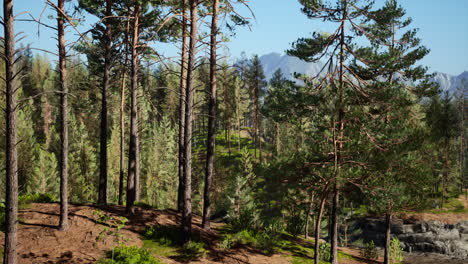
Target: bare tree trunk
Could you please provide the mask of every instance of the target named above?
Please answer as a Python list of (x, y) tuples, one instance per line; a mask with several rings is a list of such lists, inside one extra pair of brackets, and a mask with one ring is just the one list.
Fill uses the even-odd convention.
[(182, 36), (181, 59), (181, 64), (180, 87), (180, 101), (179, 99), (180, 106), (179, 113), (180, 117), (179, 122), (179, 155), (178, 174), (179, 178), (178, 195), (177, 207), (178, 211), (182, 211), (183, 205), (184, 182), (184, 168), (185, 160), (184, 162), (185, 142), (185, 122), (186, 100), (187, 59), (187, 41), (188, 37), (187, 26), (187, 0), (183, 0), (182, 7)]
[(124, 157), (125, 153), (125, 146), (124, 148), (125, 142), (125, 98), (126, 82), (128, 59), (128, 50), (129, 42), (128, 44), (129, 38), (130, 18), (128, 18), (127, 23), (125, 35), (125, 58), (123, 67), (121, 89), (120, 113), (120, 162), (119, 185), (119, 191), (118, 204), (123, 205), (124, 180), (124, 171), (125, 163), (124, 165), (125, 159)]
[(64, 13), (64, 4), (65, 0), (58, 0), (58, 6), (59, 10), (57, 10), (58, 34), (59, 59), (60, 89), (60, 105), (61, 147), (60, 161), (59, 165), (60, 169), (60, 217), (59, 230), (65, 231), (69, 229), (68, 218), (68, 94), (67, 73), (66, 62), (65, 39), (64, 37), (65, 33), (65, 22), (62, 13)]
[(387, 213), (385, 216), (386, 222), (386, 229), (385, 240), (384, 259), (384, 264), (390, 264), (390, 248), (391, 230), (391, 213)]
[[(136, 132), (136, 136), (135, 140), (136, 144), (135, 163), (135, 196), (134, 201), (139, 201), (140, 199), (140, 175), (141, 170), (140, 163), (140, 152), (141, 148), (140, 143), (140, 132), (139, 127), (140, 129), (140, 124), (139, 120), (141, 119), (141, 112), (138, 105), (138, 101), (137, 104), (137, 109), (136, 114), (137, 112), (136, 119), (136, 128), (137, 128)], [(137, 90), (137, 98), (140, 98), (141, 95), (138, 92), (138, 88)], [(139, 63), (138, 59), (137, 61), (137, 65)]]
[(134, 210), (133, 206), (136, 198), (136, 188), (137, 160), (137, 136), (138, 132), (137, 115), (138, 108), (137, 105), (138, 73), (138, 53), (137, 48), (139, 40), (139, 27), (140, 5), (138, 1), (134, 1), (134, 12), (133, 17), (134, 21), (133, 26), (132, 48), (131, 73), (131, 103), (130, 126), (129, 160), (128, 168), (127, 191), (127, 199), (126, 210), (128, 214), (133, 214)]
[(17, 146), (17, 122), (16, 111), (17, 107), (16, 90), (16, 84), (14, 70), (15, 39), (14, 26), (13, 0), (4, 0), (4, 15), (3, 19), (4, 31), (5, 64), (6, 106), (6, 151), (5, 155), (6, 181), (6, 198), (5, 219), (6, 221), (3, 263), (8, 264), (17, 264), (17, 229), (18, 207), (18, 181)]
[(203, 217), (202, 224), (203, 228), (208, 230), (210, 229), (211, 201), (210, 195), (212, 184), (214, 171), (215, 149), (216, 126), (217, 112), (216, 114), (217, 102), (217, 80), (216, 76), (217, 64), (217, 45), (218, 23), (219, 0), (214, 0), (213, 3), (211, 31), (210, 58), (210, 92), (209, 103), (208, 128), (207, 149), (206, 172), (204, 191), (204, 198)]
[(110, 82), (110, 77), (112, 54), (112, 25), (110, 19), (112, 15), (112, 0), (106, 0), (106, 11), (105, 16), (107, 17), (105, 20), (106, 29), (105, 34), (105, 50), (104, 73), (102, 86), (101, 111), (100, 144), (100, 171), (98, 191), (98, 204), (104, 205), (107, 204), (107, 147), (108, 129), (107, 118), (108, 120), (107, 111), (107, 92), (109, 88)]
[[(330, 260), (331, 264), (338, 264), (338, 254), (337, 250), (338, 244), (338, 217), (339, 195), (340, 188), (339, 183), (341, 172), (341, 163), (342, 161), (341, 152), (343, 148), (344, 126), (344, 78), (344, 63), (345, 59), (344, 55), (345, 47), (345, 23), (347, 16), (347, 1), (344, 0), (344, 7), (340, 33), (340, 58), (339, 87), (337, 107), (338, 111), (338, 123), (339, 127), (338, 136), (337, 138), (335, 131), (334, 134), (335, 160), (335, 181), (332, 214), (332, 225), (331, 248), (331, 258)], [(333, 124), (335, 128), (337, 126)]]
[(338, 239), (338, 212), (339, 194), (339, 190), (337, 185), (336, 183), (334, 190), (332, 212), (331, 239), (331, 258), (330, 262), (333, 264), (337, 264), (338, 262), (338, 258), (337, 260), (338, 254), (337, 255)]
[(305, 231), (304, 235), (305, 239), (307, 239), (309, 235), (308, 233), (309, 229), (310, 215), (311, 214), (314, 202), (314, 194), (311, 190), (309, 205), (306, 215), (305, 227)]
[(321, 225), (321, 221), (323, 213), (327, 195), (324, 193), (321, 199), (316, 219), (315, 228), (315, 236), (314, 247), (315, 251), (314, 252), (314, 256), (315, 264), (319, 264), (320, 263), (319, 258), (320, 258), (319, 254), (320, 246), (320, 237)]
[(198, 7), (198, 0), (190, 0), (190, 43), (188, 55), (187, 81), (186, 88), (186, 96), (185, 131), (185, 155), (184, 174), (185, 178), (184, 185), (184, 195), (183, 199), (184, 203), (182, 215), (182, 226), (183, 242), (186, 243), (190, 242), (191, 236), (192, 208), (191, 180), (192, 172), (192, 140), (193, 118), (194, 89), (194, 73), (196, 54), (198, 31), (197, 25)]

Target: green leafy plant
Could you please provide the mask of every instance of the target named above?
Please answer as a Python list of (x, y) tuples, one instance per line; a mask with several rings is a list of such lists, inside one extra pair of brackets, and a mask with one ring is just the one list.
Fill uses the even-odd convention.
[(157, 224), (146, 228), (144, 235), (145, 237), (146, 238), (159, 243), (163, 245), (172, 245), (174, 246), (183, 244), (181, 240), (182, 236), (180, 229), (176, 226), (169, 226), (161, 225)]
[(330, 257), (330, 244), (328, 243), (321, 243), (319, 247), (319, 251), (320, 259), (324, 261), (329, 261)]
[(128, 219), (124, 217), (115, 217), (102, 211), (98, 209), (94, 211), (93, 210), (93, 214), (96, 218), (96, 222), (106, 226), (103, 229), (96, 238), (96, 242), (103, 240), (106, 236), (112, 236), (119, 242), (123, 242), (124, 238), (120, 231), (123, 229), (128, 221)]
[(18, 201), (20, 205), (26, 205), (32, 203), (51, 203), (57, 200), (56, 199), (53, 194), (48, 193), (40, 194), (41, 193), (37, 193), (35, 194), (28, 194), (19, 196)]
[(369, 259), (377, 259), (379, 255), (378, 252), (378, 251), (374, 243), (374, 241), (369, 241), (371, 242), (366, 243), (364, 247), (364, 248), (361, 249), (360, 253), (362, 257)]
[(398, 238), (395, 237), (391, 239), (390, 244), (390, 258), (392, 263), (400, 263), (402, 262), (404, 258), (403, 254), (403, 250), (401, 246), (400, 242)]
[(228, 234), (224, 236), (219, 246), (222, 248), (227, 248), (225, 249), (233, 248), (240, 245), (252, 245), (256, 243), (256, 238), (254, 232), (251, 230), (242, 230), (242, 231), (232, 234)]
[(5, 220), (5, 205), (4, 203), (0, 203), (0, 231), (5, 231), (5, 226), (6, 228), (5, 223), (6, 225)]
[(286, 231), (292, 235), (295, 236), (301, 235), (304, 230), (305, 226), (305, 222), (304, 217), (297, 216), (293, 216), (289, 218), (286, 225)]
[(106, 258), (102, 259), (97, 262), (99, 264), (162, 264), (162, 262), (153, 257), (147, 250), (139, 248), (135, 246), (119, 246), (106, 253)]
[(108, 224), (108, 223), (112, 218), (110, 214), (106, 214), (106, 213), (98, 209), (97, 209), (93, 211), (93, 215), (96, 216), (96, 221), (101, 224)]
[(190, 242), (184, 245), (181, 250), (182, 256), (182, 258), (189, 260), (193, 260), (197, 259), (202, 258), (205, 256), (208, 251), (205, 248), (205, 244), (202, 242), (190, 241)]

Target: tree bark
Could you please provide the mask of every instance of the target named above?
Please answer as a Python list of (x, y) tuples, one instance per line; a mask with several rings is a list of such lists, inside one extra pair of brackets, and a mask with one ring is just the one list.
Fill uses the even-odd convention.
[(197, 35), (198, 35), (197, 21), (198, 11), (197, 6), (199, 1), (195, 0), (190, 0), (190, 42), (188, 54), (188, 66), (187, 70), (186, 99), (185, 128), (185, 145), (184, 182), (184, 194), (183, 199), (184, 203), (182, 215), (182, 232), (184, 244), (190, 242), (191, 236), (192, 208), (191, 180), (192, 172), (192, 141), (193, 119), (194, 85), (194, 72), (196, 56)]
[(217, 106), (217, 80), (216, 76), (217, 62), (217, 45), (218, 23), (219, 0), (214, 0), (213, 3), (211, 32), (210, 57), (210, 89), (209, 104), (208, 127), (207, 149), (206, 172), (204, 191), (204, 198), (203, 217), (202, 224), (203, 228), (208, 230), (210, 229), (211, 201), (210, 195), (212, 184), (214, 171), (215, 149), (216, 125), (217, 114), (216, 110)]
[(17, 229), (18, 207), (18, 180), (17, 141), (17, 116), (16, 111), (17, 107), (16, 88), (17, 90), (14, 71), (15, 38), (14, 27), (13, 0), (4, 0), (4, 37), (5, 58), (6, 112), (6, 151), (5, 155), (6, 179), (6, 198), (5, 219), (6, 221), (3, 263), (8, 264), (17, 264)]
[(345, 55), (344, 57), (345, 45), (345, 24), (347, 16), (347, 0), (344, 0), (344, 5), (340, 33), (340, 52), (339, 59), (340, 63), (339, 76), (339, 86), (337, 107), (338, 113), (338, 127), (339, 125), (338, 137), (336, 137), (336, 133), (334, 131), (335, 159), (335, 181), (333, 202), (332, 215), (332, 225), (331, 248), (331, 258), (330, 260), (331, 264), (338, 264), (338, 254), (337, 250), (338, 244), (338, 217), (339, 195), (339, 182), (341, 174), (341, 165), (342, 161), (341, 152), (343, 148), (344, 132), (344, 83), (344, 75), (345, 71), (344, 67)]
[(133, 206), (136, 198), (136, 190), (137, 158), (137, 137), (138, 131), (137, 116), (138, 106), (137, 108), (138, 70), (138, 53), (137, 48), (139, 40), (139, 27), (140, 5), (138, 1), (134, 1), (134, 12), (133, 17), (134, 21), (133, 26), (132, 48), (131, 73), (131, 102), (130, 125), (129, 157), (127, 187), (127, 199), (126, 210), (128, 214), (134, 214), (134, 210)]
[(314, 256), (315, 264), (319, 264), (320, 262), (319, 260), (320, 256), (319, 252), (320, 248), (320, 237), (321, 225), (321, 221), (323, 213), (327, 195), (323, 194), (321, 198), (320, 204), (318, 210), (315, 226), (315, 236), (314, 247), (315, 251), (314, 252)]
[(59, 165), (60, 169), (60, 215), (59, 230), (65, 231), (69, 229), (68, 218), (68, 144), (68, 94), (67, 73), (66, 62), (65, 39), (64, 37), (65, 33), (65, 22), (61, 13), (64, 13), (64, 4), (65, 0), (58, 0), (58, 6), (59, 10), (57, 10), (58, 36), (59, 58), (59, 67), (60, 99), (60, 130), (61, 146), (60, 161)]
[(128, 50), (129, 42), (128, 44), (129, 38), (130, 18), (128, 18), (127, 21), (125, 36), (125, 58), (123, 67), (121, 89), (120, 113), (120, 161), (119, 184), (119, 191), (118, 204), (123, 205), (124, 180), (124, 167), (125, 157), (124, 159), (125, 151), (125, 146), (124, 148), (125, 142), (125, 96), (126, 82), (128, 59)]
[(331, 238), (331, 258), (330, 262), (333, 264), (337, 264), (338, 262), (338, 256), (337, 252), (338, 242), (338, 212), (339, 194), (339, 190), (337, 184), (335, 186), (333, 199), (332, 214)]
[(387, 213), (385, 216), (386, 222), (385, 245), (384, 254), (384, 264), (390, 264), (390, 248), (391, 230), (391, 213)]
[(305, 231), (304, 236), (306, 240), (308, 237), (310, 215), (312, 211), (314, 200), (314, 193), (312, 192), (311, 191), (309, 205), (308, 210), (306, 214), (305, 229)]
[(185, 142), (185, 122), (186, 100), (187, 59), (187, 41), (188, 37), (187, 26), (187, 0), (183, 0), (182, 7), (182, 36), (181, 59), (180, 89), (179, 112), (179, 146), (179, 152), (178, 175), (179, 179), (178, 194), (177, 209), (181, 212), (184, 204), (183, 200), (184, 186), (184, 168), (185, 160), (184, 162)]
[(98, 204), (103, 205), (107, 205), (107, 150), (108, 126), (107, 122), (108, 116), (107, 103), (107, 94), (109, 89), (110, 81), (110, 77), (112, 54), (112, 25), (110, 19), (112, 15), (112, 0), (106, 0), (106, 9), (105, 16), (108, 17), (104, 20), (106, 25), (105, 38), (104, 72), (102, 87), (101, 110), (100, 144), (100, 171), (98, 191)]

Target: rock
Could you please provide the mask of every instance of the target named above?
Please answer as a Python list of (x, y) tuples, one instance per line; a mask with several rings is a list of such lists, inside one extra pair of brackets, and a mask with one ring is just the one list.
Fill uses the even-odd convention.
[[(453, 258), (464, 259), (468, 259), (468, 221), (463, 221), (454, 225), (450, 224), (445, 224), (438, 221), (405, 221), (398, 219), (393, 219), (391, 228), (392, 235), (398, 238), (401, 242), (403, 249), (410, 252), (414, 251), (443, 254)], [(351, 242), (362, 239), (365, 242), (373, 241), (378, 246), (384, 246), (385, 234), (385, 222), (380, 219), (367, 218), (358, 220), (354, 223), (350, 224), (348, 232)]]

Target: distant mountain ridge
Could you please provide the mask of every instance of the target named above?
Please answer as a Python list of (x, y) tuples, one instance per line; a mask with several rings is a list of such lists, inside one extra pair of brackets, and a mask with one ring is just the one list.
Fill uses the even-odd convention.
[[(291, 80), (295, 80), (293, 76), (295, 72), (312, 76), (317, 75), (324, 65), (323, 62), (309, 63), (294, 57), (277, 53), (270, 53), (260, 57), (260, 60), (264, 69), (264, 71), (267, 81), (271, 78), (276, 70), (281, 69), (285, 77)], [(444, 73), (436, 72), (433, 80), (439, 84), (442, 92), (447, 91), (451, 94), (453, 94), (461, 84), (462, 79), (465, 78), (468, 86), (468, 71), (464, 71), (464, 72), (456, 76)]]

